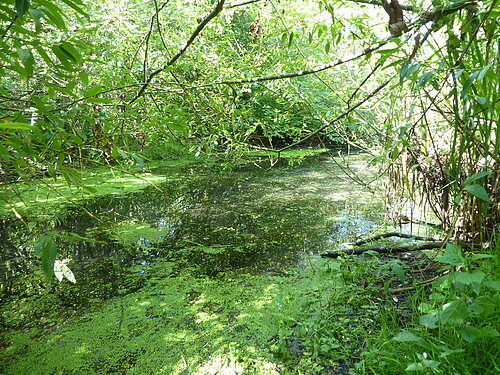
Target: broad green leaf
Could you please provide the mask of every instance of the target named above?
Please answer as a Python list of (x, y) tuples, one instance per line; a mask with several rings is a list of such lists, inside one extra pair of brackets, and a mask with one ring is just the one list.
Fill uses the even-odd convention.
[(430, 71), (423, 74), (420, 78), (417, 85), (419, 86), (417, 87), (422, 87), (426, 85), (429, 80), (433, 77), (435, 73), (434, 71)]
[(423, 365), (421, 363), (417, 362), (413, 362), (413, 363), (408, 364), (406, 368), (405, 367), (405, 371), (410, 372), (415, 372), (424, 371), (425, 369)]
[(487, 281), (483, 284), (487, 287), (491, 289), (496, 291), (500, 291), (500, 281)]
[(482, 68), (477, 78), (478, 81), (481, 82), (485, 76), (492, 65), (493, 64), (490, 64)]
[(441, 349), (443, 350), (439, 356), (439, 357), (444, 358), (452, 354), (462, 353), (466, 351), (463, 349), (451, 349), (444, 347)]
[(471, 302), (468, 308), (470, 314), (478, 316), (480, 315), (487, 316), (494, 313), (495, 311), (497, 301), (493, 298), (483, 295), (477, 298)]
[(419, 322), (426, 327), (432, 329), (437, 328), (437, 324), (439, 320), (439, 319), (436, 312), (432, 312), (430, 313), (425, 315), (421, 317), (420, 316)]
[(21, 48), (17, 48), (17, 53), (22, 62), (25, 62), (31, 56), (31, 52), (28, 50)]
[(16, 0), (16, 4), (15, 4), (17, 16), (20, 17), (21, 17), (29, 10), (30, 4), (30, 0)]
[(94, 188), (90, 186), (85, 185), (84, 187), (83, 185), (83, 189), (89, 191), (87, 192), (93, 193), (91, 194), (97, 193), (97, 189)]
[(420, 337), (410, 332), (404, 330), (394, 337), (393, 336), (393, 340), (400, 342), (419, 342), (421, 343), (425, 341)]
[(405, 79), (409, 77), (415, 73), (420, 69), (420, 65), (419, 63), (413, 64), (407, 61), (405, 61), (401, 69), (400, 74), (400, 84), (402, 84)]
[(401, 283), (404, 283), (405, 279), (405, 272), (403, 268), (399, 263), (395, 263), (392, 267), (392, 269), (395, 274)]
[(455, 275), (455, 280), (466, 285), (471, 285), (472, 283), (476, 283), (480, 284), (483, 280), (486, 274), (484, 272), (480, 271), (474, 271), (473, 273), (465, 272), (456, 272)]
[(52, 60), (45, 50), (44, 48), (39, 45), (37, 45), (33, 47), (35, 48), (35, 49), (42, 58), (46, 64), (50, 66), (54, 64)]
[(442, 324), (455, 325), (463, 324), (468, 316), (468, 311), (467, 306), (464, 301), (460, 300), (455, 300), (451, 302), (444, 305), (439, 315), (439, 319)]
[(467, 327), (462, 327), (458, 329), (460, 336), (467, 342), (471, 343), (479, 339), (486, 338), (495, 338), (499, 336), (499, 332), (493, 327), (478, 328), (473, 326), (465, 326)]
[(466, 178), (463, 183), (464, 185), (468, 185), (472, 183), (473, 182), (490, 175), (493, 173), (489, 171), (482, 171), (477, 173), (476, 173)]
[(15, 122), (13, 123), (0, 123), (0, 129), (22, 130), (33, 130), (34, 128), (34, 126), (29, 125), (31, 124)]
[(80, 63), (82, 59), (82, 57), (78, 50), (76, 49), (74, 45), (69, 42), (65, 41), (60, 44), (60, 46), (61, 50), (72, 60), (76, 63)]
[(478, 184), (472, 184), (474, 185), (469, 185), (464, 187), (463, 190), (482, 200), (486, 202), (491, 203), (491, 201), (484, 187)]
[(87, 90), (83, 93), (83, 96), (87, 97), (91, 97), (98, 94), (102, 91), (102, 87), (100, 86), (95, 86)]
[(89, 82), (89, 77), (87, 73), (83, 71), (79, 72), (79, 74), (81, 81), (81, 83), (85, 86), (87, 86)]
[(475, 71), (475, 72), (471, 74), (463, 88), (463, 90), (461, 94), (462, 99), (466, 98), (467, 97), (467, 93), (472, 85), (474, 81), (478, 76), (480, 72), (481, 71)]
[(483, 97), (475, 97), (475, 99), (479, 104), (484, 105), (487, 103), (487, 98)]
[(448, 243), (447, 244), (445, 250), (445, 254), (442, 256), (436, 258), (436, 261), (443, 263), (449, 264), (452, 266), (458, 266), (463, 265), (464, 261), (464, 259), (462, 255), (462, 249), (460, 246)]
[(72, 62), (69, 58), (69, 56), (65, 53), (63, 51), (59, 45), (55, 45), (53, 46), (52, 47), (52, 51), (56, 56), (59, 61), (64, 67), (67, 71), (72, 69)]
[(11, 156), (11, 155), (7, 148), (0, 144), (0, 156), (4, 158), (10, 158)]
[(432, 369), (437, 367), (441, 364), (439, 361), (429, 360), (423, 360), (419, 362), (410, 363), (406, 368), (405, 371), (412, 372), (418, 372), (423, 371), (427, 373), (426, 369)]

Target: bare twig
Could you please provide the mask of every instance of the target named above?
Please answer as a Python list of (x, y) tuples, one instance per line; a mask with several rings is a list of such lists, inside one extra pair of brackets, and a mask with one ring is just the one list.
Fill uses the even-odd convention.
[(396, 294), (412, 290), (419, 286), (421, 286), (429, 284), (443, 276), (448, 273), (449, 273), (449, 270), (446, 270), (438, 275), (431, 278), (418, 283), (415, 285), (408, 287), (404, 287), (392, 289), (388, 291), (391, 294)]

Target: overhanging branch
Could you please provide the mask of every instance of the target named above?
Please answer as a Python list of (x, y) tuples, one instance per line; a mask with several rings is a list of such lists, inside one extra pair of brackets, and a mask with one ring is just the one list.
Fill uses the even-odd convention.
[(162, 67), (157, 69), (151, 73), (136, 95), (129, 103), (130, 105), (137, 100), (144, 92), (151, 82), (154, 77), (165, 70), (170, 66), (174, 64), (193, 42), (200, 33), (210, 21), (214, 18), (222, 11), (225, 0), (219, 0), (215, 8), (200, 22), (198, 26), (191, 35), (185, 43), (175, 55)]

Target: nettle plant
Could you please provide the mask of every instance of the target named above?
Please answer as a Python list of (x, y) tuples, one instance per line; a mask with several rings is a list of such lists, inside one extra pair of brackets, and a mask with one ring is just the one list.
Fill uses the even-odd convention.
[(483, 338), (497, 337), (499, 334), (495, 327), (484, 325), (497, 310), (500, 301), (499, 297), (500, 281), (496, 280), (493, 272), (486, 272), (486, 266), (476, 270), (477, 263), (495, 256), (488, 254), (479, 254), (469, 253), (464, 255), (463, 250), (459, 245), (447, 244), (444, 254), (435, 260), (443, 264), (443, 272), (447, 272), (433, 284), (434, 291), (430, 296), (431, 301), (435, 301), (437, 307), (425, 302), (420, 306), (420, 310), (427, 313), (420, 318), (420, 323), (431, 330), (440, 327), (452, 327), (456, 329), (461, 338), (470, 343)]
[[(431, 336), (425, 339), (407, 331), (403, 331), (394, 337), (394, 341), (413, 343), (421, 347), (423, 351), (415, 354), (417, 361), (408, 364), (406, 371), (431, 371), (439, 366), (442, 362), (429, 359), (429, 353), (438, 353), (438, 358), (445, 358), (450, 355), (462, 353), (467, 356), (465, 348), (469, 344), (484, 340), (497, 338), (499, 333), (496, 327), (497, 321), (496, 316), (500, 302), (500, 283), (495, 267), (487, 265), (487, 260), (492, 260), (496, 257), (490, 254), (464, 253), (462, 247), (448, 243), (442, 256), (438, 256), (435, 260), (443, 265), (441, 269), (442, 276), (433, 283), (431, 293), (427, 300), (419, 304), (419, 309), (423, 314), (418, 321)], [(444, 346), (445, 341), (448, 346), (455, 345), (454, 349)]]

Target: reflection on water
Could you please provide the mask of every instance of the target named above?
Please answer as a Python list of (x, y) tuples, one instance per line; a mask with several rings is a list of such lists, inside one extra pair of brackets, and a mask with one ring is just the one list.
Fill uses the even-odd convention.
[[(121, 264), (145, 264), (161, 257), (177, 263), (176, 273), (188, 270), (201, 274), (212, 275), (229, 270), (241, 272), (278, 272), (281, 268), (295, 264), (306, 254), (315, 254), (332, 249), (339, 243), (351, 240), (357, 235), (369, 231), (378, 219), (379, 205), (370, 194), (344, 176), (336, 161), (325, 158), (298, 167), (283, 167), (270, 170), (254, 170), (247, 168), (234, 172), (216, 172), (201, 167), (185, 169), (166, 176), (166, 182), (160, 185), (164, 193), (149, 187), (140, 193), (118, 196), (102, 197), (85, 202), (83, 206), (95, 216), (91, 218), (79, 208), (74, 208), (71, 214), (56, 229), (96, 238), (107, 243), (88, 243), (68, 244), (61, 249), (62, 256), (74, 259), (72, 266), (77, 273), (82, 263), (86, 268), (102, 259), (113, 257), (118, 258)], [(363, 157), (352, 158), (351, 167), (366, 176)], [(20, 241), (16, 240), (3, 255), (6, 259), (14, 252), (19, 252)], [(29, 234), (18, 234), (16, 238), (26, 243)], [(5, 225), (2, 237), (9, 237), (7, 232), (13, 228)]]

